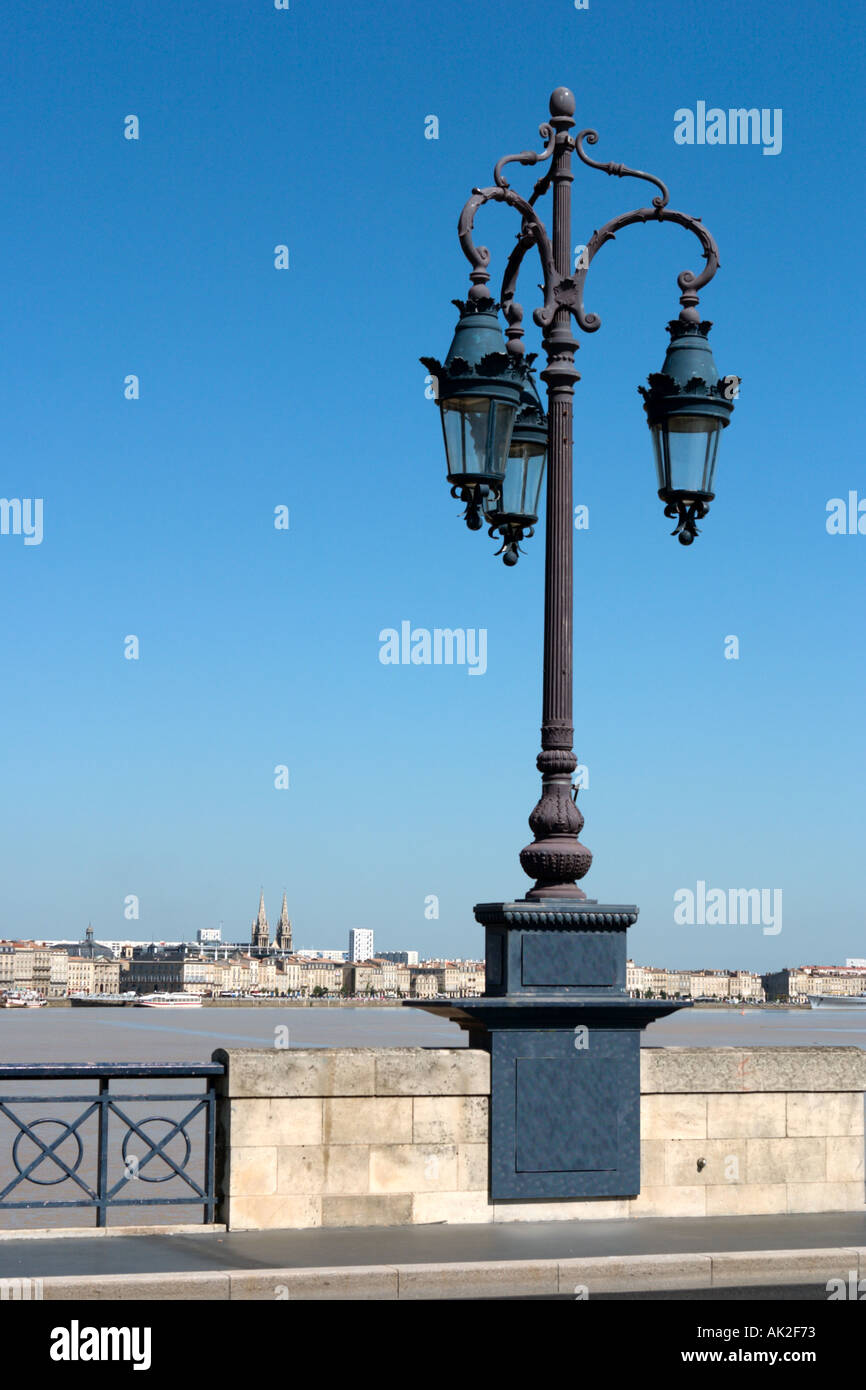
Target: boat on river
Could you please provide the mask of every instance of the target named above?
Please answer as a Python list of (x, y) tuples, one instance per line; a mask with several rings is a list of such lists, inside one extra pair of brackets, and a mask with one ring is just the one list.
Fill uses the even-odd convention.
[(11, 1008), (34, 1008), (45, 1007), (47, 1000), (33, 990), (12, 990), (10, 991), (0, 992), (0, 1007)]
[(68, 996), (71, 1007), (116, 1007), (131, 1006), (138, 997), (133, 990), (125, 993), (115, 995), (109, 994), (92, 994), (78, 993)]
[(139, 1007), (162, 1008), (179, 1008), (202, 1007), (202, 996), (190, 994), (181, 991), (175, 992), (156, 992), (139, 996), (134, 1003)]
[(823, 1008), (840, 1009), (859, 1009), (866, 1008), (866, 994), (842, 996), (822, 994), (807, 995), (810, 1008), (815, 1009)]

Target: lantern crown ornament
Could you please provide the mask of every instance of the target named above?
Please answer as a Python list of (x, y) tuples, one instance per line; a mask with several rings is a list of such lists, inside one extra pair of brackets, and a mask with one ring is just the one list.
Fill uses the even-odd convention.
[(665, 503), (665, 515), (678, 521), (673, 533), (682, 545), (690, 545), (698, 533), (697, 521), (706, 516), (714, 496), (714, 479), (721, 433), (730, 420), (741, 379), (735, 376), (720, 377), (707, 336), (713, 324), (701, 320), (695, 311), (684, 310), (680, 317), (666, 325), (671, 339), (661, 372), (650, 374), (647, 387), (639, 387), (653, 441), (658, 479), (658, 495)]

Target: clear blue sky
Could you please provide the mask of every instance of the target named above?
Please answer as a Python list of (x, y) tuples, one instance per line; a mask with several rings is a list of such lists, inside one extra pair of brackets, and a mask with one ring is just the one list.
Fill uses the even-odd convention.
[[(864, 954), (864, 536), (828, 536), (826, 501), (866, 487), (862, 432), (863, 49), (858, 5), (599, 1), (578, 12), (569, 0), (381, 5), (301, 0), (278, 12), (270, 0), (152, 0), (136, 5), (30, 3), (3, 14), (2, 496), (44, 499), (44, 542), (0, 535), (4, 734), (0, 934), (72, 935), (172, 937), (223, 921), (228, 937), (246, 932), (263, 885), (272, 922), (285, 886), (298, 943), (344, 946), (349, 926), (373, 926), (378, 946), (479, 955), (473, 902), (522, 895), (529, 885), (516, 860), (538, 790), (543, 543), (537, 536), (514, 571), (504, 569), (486, 535), (469, 535), (445, 484), (441, 433), (418, 355), (444, 356), (468, 281), (455, 230), (460, 205), (502, 154), (534, 146), (555, 85), (575, 90), (578, 122), (601, 131), (595, 155), (653, 171), (670, 185), (671, 205), (702, 216), (720, 243), (723, 268), (701, 299), (719, 369), (743, 376), (742, 395), (721, 449), (716, 503), (695, 546), (679, 547), (658, 501), (638, 384), (661, 367), (680, 269), (703, 267), (697, 242), (678, 227), (631, 227), (600, 253), (588, 280), (586, 305), (604, 318), (600, 333), (580, 336), (574, 500), (590, 506), (590, 530), (576, 534), (576, 752), (590, 771), (584, 839), (596, 858), (584, 888), (599, 900), (640, 904), (630, 952), (646, 963), (764, 967)], [(697, 884), (783, 890), (783, 931), (674, 924), (674, 892)], [(378, 633), (401, 624), (487, 629), (488, 669), (382, 666)], [(783, 150), (675, 144), (675, 110), (707, 106), (783, 109)], [(574, 243), (652, 190), (578, 167), (574, 188)], [(477, 219), (500, 270), (519, 220), (496, 206)], [(521, 292), (531, 337), (537, 269), (527, 261)], [(538, 172), (514, 166), (512, 184), (529, 191)], [(140, 897), (140, 920), (123, 920), (126, 895)], [(288, 533), (272, 526), (278, 504), (291, 508)], [(275, 245), (290, 247), (290, 270), (274, 269)], [(139, 116), (140, 140), (123, 139), (126, 115)], [(124, 378), (139, 375), (140, 400), (124, 399)], [(290, 767), (290, 789), (274, 789), (275, 765)], [(740, 660), (723, 659), (727, 635), (739, 636)], [(140, 638), (140, 660), (123, 658), (128, 634)], [(440, 897), (439, 920), (423, 916), (428, 894)], [(439, 140), (424, 139), (429, 114), (439, 117)]]

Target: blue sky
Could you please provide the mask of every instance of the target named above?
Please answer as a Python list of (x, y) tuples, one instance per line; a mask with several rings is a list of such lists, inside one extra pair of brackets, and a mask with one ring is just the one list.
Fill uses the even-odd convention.
[[(44, 499), (43, 544), (0, 535), (4, 735), (0, 934), (76, 935), (91, 919), (99, 936), (173, 937), (222, 922), (230, 938), (248, 929), (262, 884), (273, 921), (285, 886), (298, 943), (343, 946), (350, 926), (373, 926), (379, 946), (467, 956), (483, 949), (472, 903), (522, 895), (529, 885), (516, 860), (538, 792), (543, 541), (538, 535), (515, 570), (504, 569), (486, 535), (466, 532), (446, 484), (440, 429), (418, 356), (445, 356), (468, 273), (454, 230), (462, 202), (503, 154), (534, 147), (555, 85), (576, 91), (578, 123), (600, 130), (595, 156), (650, 170), (669, 184), (672, 206), (701, 216), (719, 241), (723, 268), (701, 297), (719, 370), (742, 375), (742, 393), (720, 453), (716, 502), (694, 547), (676, 545), (658, 499), (638, 384), (662, 365), (679, 270), (703, 267), (697, 242), (678, 227), (630, 227), (598, 255), (587, 282), (587, 307), (603, 316), (601, 332), (581, 337), (575, 405), (575, 501), (590, 506), (590, 529), (576, 534), (575, 748), (591, 779), (580, 801), (595, 862), (583, 886), (593, 898), (641, 905), (629, 949), (640, 962), (763, 968), (866, 954), (862, 889), (866, 536), (827, 535), (827, 500), (866, 488), (863, 458), (860, 254), (863, 54), (856, 5), (673, 4), (459, 1), (379, 7), (295, 0), (282, 12), (269, 0), (59, 6), (37, 0), (3, 15), (4, 299), (0, 403), (3, 497)], [(407, 619), (416, 627), (486, 628), (488, 668), (382, 666), (378, 633)], [(676, 144), (674, 112), (697, 105), (782, 109), (783, 149)], [(783, 890), (783, 927), (676, 925), (673, 894), (697, 885)], [(648, 186), (576, 168), (572, 239), (651, 196)], [(495, 206), (477, 218), (498, 273), (518, 227), (517, 215)], [(527, 260), (520, 289), (531, 339), (538, 273)], [(514, 166), (511, 183), (528, 192), (538, 172)], [(139, 116), (140, 139), (123, 139), (126, 115)], [(274, 269), (276, 245), (289, 246), (290, 269)], [(272, 525), (279, 504), (291, 509), (288, 532)], [(140, 377), (140, 399), (124, 399), (127, 375)], [(740, 638), (740, 660), (723, 658), (729, 634)], [(124, 637), (135, 634), (141, 658), (124, 659)], [(135, 894), (141, 917), (124, 920), (124, 899)], [(276, 765), (289, 767), (289, 789), (274, 788)], [(429, 114), (439, 117), (439, 140), (424, 139)], [(423, 915), (430, 894), (439, 897), (439, 920)]]

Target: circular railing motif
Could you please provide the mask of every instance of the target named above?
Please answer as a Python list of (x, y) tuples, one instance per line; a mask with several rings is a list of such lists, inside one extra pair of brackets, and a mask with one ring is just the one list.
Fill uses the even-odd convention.
[[(83, 1157), (83, 1145), (77, 1130), (71, 1125), (60, 1120), (47, 1118), (34, 1121), (18, 1133), (12, 1146), (12, 1159), (19, 1176), (36, 1185), (57, 1185), (78, 1171)], [(32, 1132), (42, 1126), (53, 1126), (66, 1133), (63, 1137), (54, 1141), (54, 1151), (47, 1153), (39, 1153), (36, 1167), (49, 1160), (60, 1169), (60, 1176), (52, 1179), (35, 1177), (32, 1172), (24, 1174), (30, 1162), (19, 1163), (19, 1147), (23, 1139), (29, 1139), (38, 1153), (39, 1146), (33, 1138)], [(73, 1163), (68, 1163), (56, 1150), (70, 1138), (74, 1140), (77, 1147), (77, 1154)]]
[(162, 1176), (150, 1176), (141, 1170), (142, 1160), (135, 1154), (129, 1155), (129, 1143), (136, 1138), (143, 1138), (149, 1147), (149, 1152), (154, 1153), (160, 1136), (155, 1136), (153, 1140), (131, 1129), (127, 1129), (121, 1145), (121, 1155), (126, 1170), (134, 1169), (129, 1175), (145, 1182), (160, 1183), (178, 1175), (177, 1170), (185, 1169), (191, 1154), (191, 1142), (185, 1128), (169, 1117), (153, 1116), (137, 1123), (138, 1131), (143, 1130), (152, 1125), (160, 1124), (168, 1126), (174, 1132), (168, 1141), (169, 1145), (177, 1138), (181, 1139), (186, 1147), (183, 1158), (179, 1159), (162, 1152), (157, 1153), (153, 1162), (160, 1160), (166, 1164), (168, 1171)]

